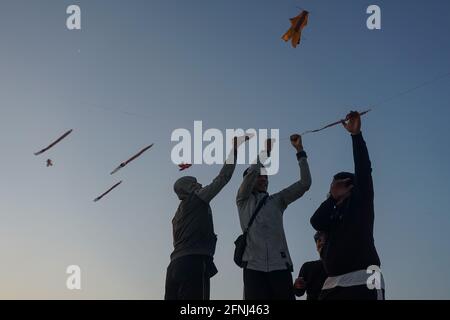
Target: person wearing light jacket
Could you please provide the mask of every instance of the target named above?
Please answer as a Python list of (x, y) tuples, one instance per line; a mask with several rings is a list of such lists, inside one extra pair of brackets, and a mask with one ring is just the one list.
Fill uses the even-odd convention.
[(267, 140), (267, 148), (260, 156), (255, 163), (244, 172), (244, 178), (237, 194), (236, 201), (242, 230), (245, 230), (254, 211), (260, 201), (265, 201), (247, 235), (247, 245), (243, 256), (244, 266), (243, 272), (244, 284), (244, 300), (295, 300), (292, 276), (293, 266), (289, 252), (283, 225), (283, 214), (289, 204), (300, 198), (311, 187), (311, 177), (306, 154), (303, 148), (301, 136), (296, 134), (291, 136), (291, 143), (297, 151), (297, 158), (300, 170), (300, 180), (280, 192), (271, 195), (267, 194), (268, 179), (260, 159), (267, 155), (269, 158), (272, 147), (272, 140)]

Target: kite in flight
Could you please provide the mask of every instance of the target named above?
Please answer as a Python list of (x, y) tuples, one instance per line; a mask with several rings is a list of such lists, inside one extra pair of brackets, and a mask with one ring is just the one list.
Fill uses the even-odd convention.
[(291, 39), (292, 45), (295, 49), (298, 44), (300, 44), (302, 31), (307, 24), (308, 22), (309, 12), (305, 10), (295, 17), (290, 19), (291, 23), (291, 27), (289, 29), (282, 37), (283, 40), (287, 42)]
[(183, 171), (191, 167), (193, 165), (191, 164), (185, 164), (183, 163), (178, 165), (179, 169), (179, 171)]
[(33, 154), (36, 156), (37, 156), (47, 151), (53, 147), (68, 136), (68, 135), (72, 133), (73, 129), (71, 129), (65, 133), (60, 137), (45, 148)]
[(100, 200), (114, 189), (122, 183), (122, 181), (121, 181), (117, 183), (101, 195), (94, 199), (94, 202), (96, 202)]
[(49, 167), (53, 166), (53, 163), (51, 159), (47, 159), (47, 167)]
[[(342, 123), (346, 122), (349, 119), (345, 118), (347, 119), (342, 119), (340, 120), (327, 125), (319, 129), (314, 130), (310, 130), (306, 131), (301, 134), (302, 136), (307, 134), (310, 133), (314, 133), (319, 132), (327, 128), (335, 126)], [(371, 109), (369, 109), (365, 111), (359, 113), (360, 116), (364, 115), (371, 111)]]
[(151, 144), (140, 151), (135, 155), (129, 159), (124, 162), (123, 162), (109, 174), (113, 175), (114, 174), (122, 168), (124, 167), (134, 160), (140, 156), (146, 151), (151, 148), (154, 144)]

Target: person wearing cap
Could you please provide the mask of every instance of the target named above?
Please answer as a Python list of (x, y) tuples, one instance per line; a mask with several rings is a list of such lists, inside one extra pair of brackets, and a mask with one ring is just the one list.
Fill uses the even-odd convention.
[(296, 134), (291, 136), (291, 143), (296, 151), (300, 174), (299, 180), (283, 190), (272, 195), (268, 195), (268, 177), (260, 160), (270, 156), (273, 142), (269, 139), (266, 143), (266, 149), (261, 153), (256, 162), (245, 171), (243, 180), (237, 194), (236, 200), (240, 222), (242, 230), (246, 230), (252, 215), (262, 200), (263, 204), (247, 234), (247, 244), (242, 259), (244, 263), (243, 271), (244, 289), (244, 300), (295, 300), (292, 275), (293, 266), (289, 252), (283, 225), (283, 213), (290, 204), (304, 195), (309, 189), (311, 185), (311, 177), (307, 160), (307, 156), (303, 148), (302, 140), (300, 135)]
[[(318, 300), (322, 287), (327, 277), (323, 264), (323, 263), (320, 259), (313, 261), (305, 262), (300, 269), (299, 275), (294, 284), (295, 295), (299, 297), (303, 296), (306, 292), (307, 296), (306, 300)], [(317, 231), (314, 236), (314, 240), (316, 244), (316, 248), (320, 256), (323, 246), (326, 241), (326, 234), (323, 232)]]
[(210, 279), (218, 272), (213, 261), (216, 245), (217, 237), (214, 231), (212, 211), (210, 205), (211, 200), (220, 192), (231, 179), (235, 169), (238, 147), (249, 137), (242, 137), (233, 139), (233, 149), (217, 177), (208, 185), (203, 187), (195, 177), (186, 176), (177, 180), (174, 185), (174, 190), (181, 202), (172, 220), (174, 249), (170, 257), (171, 261), (167, 269), (165, 288), (165, 300), (210, 300)]
[(325, 282), (319, 300), (339, 300), (356, 299), (377, 300), (384, 299), (384, 282), (381, 274), (377, 275), (379, 280), (372, 286), (372, 270), (380, 270), (380, 260), (375, 246), (373, 234), (374, 222), (374, 191), (372, 177), (372, 169), (367, 147), (361, 132), (361, 119), (358, 112), (350, 112), (342, 124), (351, 135), (353, 147), (353, 154), (355, 169), (355, 173), (341, 172), (335, 175), (331, 185), (328, 199), (322, 203), (311, 218), (310, 222), (315, 230), (327, 232), (327, 240), (322, 249), (321, 256), (328, 277)]

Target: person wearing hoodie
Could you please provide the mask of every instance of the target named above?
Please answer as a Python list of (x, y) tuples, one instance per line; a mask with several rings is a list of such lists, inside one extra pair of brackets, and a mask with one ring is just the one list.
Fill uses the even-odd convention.
[(328, 277), (325, 282), (318, 300), (342, 300), (365, 299), (369, 300), (384, 299), (384, 282), (380, 271), (374, 287), (371, 272), (380, 269), (380, 260), (374, 242), (373, 232), (374, 224), (374, 194), (371, 164), (366, 144), (361, 133), (361, 121), (359, 112), (349, 112), (343, 124), (352, 137), (355, 173), (341, 172), (335, 175), (331, 185), (328, 199), (322, 203), (311, 218), (311, 223), (314, 229), (326, 232), (327, 240), (321, 251), (321, 257)]
[(181, 201), (172, 221), (173, 231), (173, 241), (174, 249), (170, 257), (171, 261), (167, 269), (165, 288), (165, 300), (209, 300), (210, 294), (210, 279), (218, 272), (213, 261), (217, 237), (214, 231), (212, 212), (210, 205), (211, 200), (219, 193), (230, 180), (234, 172), (237, 158), (237, 148), (249, 137), (233, 138), (233, 149), (217, 177), (208, 185), (204, 187), (199, 183), (195, 177), (187, 176), (178, 179), (174, 185), (174, 190)]
[[(325, 281), (327, 277), (323, 264), (323, 263), (320, 259), (313, 261), (305, 262), (300, 269), (299, 275), (294, 284), (295, 294), (298, 298), (299, 297), (303, 296), (306, 291), (307, 296), (306, 300), (318, 300), (322, 288)], [(320, 256), (320, 254), (324, 245), (326, 241), (326, 234), (323, 232), (317, 231), (314, 236), (314, 240), (316, 244), (316, 248)]]
[(295, 300), (292, 275), (293, 267), (286, 240), (283, 224), (283, 214), (289, 204), (300, 198), (311, 187), (311, 178), (306, 154), (303, 148), (301, 136), (297, 134), (291, 136), (291, 143), (296, 150), (297, 158), (300, 170), (300, 180), (281, 191), (271, 195), (267, 194), (268, 184), (268, 177), (260, 160), (270, 156), (272, 141), (267, 139), (266, 150), (261, 153), (256, 162), (244, 172), (244, 178), (236, 197), (241, 229), (245, 230), (257, 206), (264, 201), (260, 210), (247, 234), (247, 245), (242, 259), (244, 263), (243, 273), (244, 287), (244, 300)]

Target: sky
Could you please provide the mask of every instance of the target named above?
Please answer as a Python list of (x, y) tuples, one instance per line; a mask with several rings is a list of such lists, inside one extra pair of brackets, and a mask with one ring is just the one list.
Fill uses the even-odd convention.
[[(374, 109), (362, 119), (362, 130), (371, 155), (375, 192), (375, 241), (382, 263), (387, 299), (450, 299), (450, 234), (449, 159), (450, 76), (403, 95), (398, 94), (450, 71), (450, 1), (442, 0), (351, 1), (311, 0), (260, 1), (252, 0), (141, 0), (41, 1), (2, 0), (0, 14), (0, 144), (2, 152), (0, 159), (0, 271), (0, 299), (163, 299), (166, 268), (172, 248), (171, 220), (179, 204), (172, 185), (183, 174), (195, 175), (202, 184), (210, 183), (222, 166), (197, 165), (182, 174), (170, 160), (172, 131), (180, 127), (192, 131), (195, 119), (203, 121), (203, 128), (246, 128), (280, 129), (280, 139), (340, 119), (350, 110)], [(303, 137), (313, 179), (311, 190), (287, 209), (283, 221), (296, 276), (302, 263), (317, 258), (309, 219), (327, 194), (333, 173), (353, 170), (351, 139), (342, 127), (337, 127)], [(245, 165), (238, 165), (231, 181), (211, 203), (218, 240), (215, 261), (220, 273), (211, 279), (211, 299), (242, 299), (242, 271), (233, 263), (234, 240), (240, 233), (235, 197)], [(280, 171), (269, 179), (269, 192), (276, 192), (299, 179), (294, 150), (288, 140), (280, 141)], [(302, 44), (296, 50), (280, 39), (301, 7), (311, 11)], [(66, 29), (66, 8), (73, 3), (81, 7), (82, 30)], [(66, 267), (75, 264), (81, 267), (82, 290), (66, 289)], [(113, 177), (108, 173), (126, 158), (152, 142), (156, 146)], [(366, 8), (374, 3), (381, 7), (382, 30), (368, 30)], [(66, 140), (39, 158), (32, 155), (68, 129), (75, 129)], [(91, 200), (121, 179), (124, 183), (98, 203)], [(44, 165), (48, 157), (55, 163), (50, 169)]]

